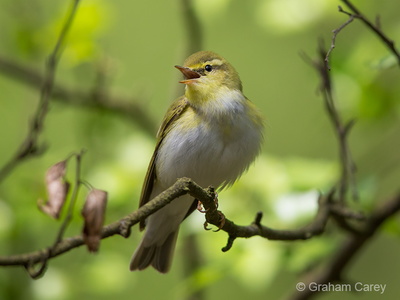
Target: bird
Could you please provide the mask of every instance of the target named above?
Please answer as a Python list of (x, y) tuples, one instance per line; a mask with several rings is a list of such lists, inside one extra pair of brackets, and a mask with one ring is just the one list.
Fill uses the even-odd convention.
[[(178, 178), (187, 177), (203, 187), (213, 186), (218, 192), (231, 185), (244, 173), (259, 154), (263, 143), (264, 118), (255, 105), (244, 96), (239, 74), (229, 62), (221, 56), (211, 51), (201, 51), (193, 54), (187, 58), (182, 66), (175, 66), (183, 75), (184, 79), (179, 82), (185, 85), (185, 93), (171, 104), (158, 131), (156, 145), (146, 173), (140, 198), (139, 208), (175, 183)], [(170, 269), (180, 225), (184, 219), (196, 209), (198, 202), (189, 195), (183, 195), (151, 215), (141, 225), (141, 230), (146, 229), (144, 234), (132, 257), (130, 264), (130, 271), (147, 269), (150, 265), (161, 273), (167, 273)]]

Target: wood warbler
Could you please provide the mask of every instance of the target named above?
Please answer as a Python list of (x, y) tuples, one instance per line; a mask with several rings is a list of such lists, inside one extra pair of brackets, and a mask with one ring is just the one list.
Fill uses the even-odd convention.
[[(179, 82), (185, 84), (185, 95), (173, 102), (166, 114), (157, 135), (157, 143), (147, 171), (140, 199), (140, 207), (175, 183), (178, 177), (189, 177), (202, 187), (213, 186), (219, 190), (234, 183), (253, 161), (259, 153), (263, 137), (263, 119), (253, 103), (243, 95), (241, 81), (237, 72), (224, 58), (210, 51), (200, 51), (187, 58), (183, 66), (174, 66), (184, 74), (184, 80)], [(180, 224), (198, 205), (189, 195), (183, 195), (147, 218), (146, 222), (141, 225), (141, 229), (147, 227), (143, 237), (131, 260), (130, 270), (144, 269), (151, 265), (160, 272), (165, 273), (170, 269)]]

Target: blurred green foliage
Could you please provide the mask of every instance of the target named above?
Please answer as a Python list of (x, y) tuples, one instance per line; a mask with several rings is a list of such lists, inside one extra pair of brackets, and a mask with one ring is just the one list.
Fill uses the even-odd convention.
[[(339, 174), (337, 144), (320, 96), (315, 92), (319, 82), (317, 75), (298, 55), (301, 50), (314, 57), (319, 36), (329, 45), (332, 30), (347, 20), (347, 16), (336, 11), (340, 1), (297, 0), (193, 0), (204, 34), (204, 47), (226, 57), (240, 73), (246, 95), (256, 103), (266, 117), (266, 140), (263, 154), (243, 177), (230, 189), (220, 193), (220, 209), (238, 224), (249, 224), (257, 211), (264, 211), (264, 224), (278, 228), (297, 228), (311, 219), (315, 211), (318, 192), (326, 191), (337, 181)], [(237, 241), (227, 254), (220, 251), (226, 241), (226, 234), (206, 232), (202, 229), (203, 215), (196, 213), (183, 225), (173, 268), (169, 275), (163, 276), (152, 270), (129, 274), (127, 263), (140, 237), (135, 227), (130, 239), (115, 237), (104, 240), (97, 255), (88, 254), (83, 247), (52, 260), (44, 278), (32, 281), (22, 268), (0, 268), (0, 299), (64, 300), (73, 299), (182, 299), (203, 288), (208, 299), (227, 298), (276, 299), (293, 291), (299, 279), (298, 274), (319, 263), (324, 265), (344, 237), (333, 228), (323, 236), (305, 242), (272, 242), (259, 238)], [(94, 111), (53, 102), (40, 140), (49, 147), (44, 154), (17, 167), (0, 186), (0, 255), (23, 253), (43, 248), (53, 242), (59, 223), (38, 212), (35, 200), (46, 197), (43, 176), (47, 168), (75, 151), (86, 148), (83, 165), (83, 177), (93, 185), (109, 192), (107, 223), (116, 220), (136, 208), (143, 178), (154, 147), (154, 138), (135, 125), (106, 111)], [(154, 2), (121, 0), (103, 1), (87, 0), (82, 2), (58, 68), (57, 79), (71, 88), (94, 89), (100, 71), (106, 74), (104, 87), (111, 94), (135, 95), (154, 120), (159, 120), (176, 94), (179, 76), (173, 66), (182, 62), (187, 44), (180, 0)], [(330, 61), (338, 108), (344, 120), (356, 118), (357, 123), (350, 135), (350, 146), (358, 168), (357, 177), (361, 200), (352, 204), (355, 208), (370, 210), (398, 190), (400, 174), (400, 100), (399, 71), (395, 62), (381, 42), (359, 22), (355, 21), (338, 35)], [(71, 1), (30, 0), (0, 0), (0, 56), (24, 63), (41, 71), (53, 46)], [(400, 292), (398, 284), (400, 265), (398, 258), (400, 225), (397, 219), (389, 221), (378, 238), (373, 240), (349, 270), (349, 278), (367, 283), (388, 283), (385, 300)], [(39, 98), (39, 91), (20, 84), (6, 76), (0, 76), (0, 166), (9, 159), (23, 139)], [(353, 1), (371, 18), (379, 14), (386, 34), (395, 39), (400, 36), (399, 4), (392, 1)], [(196, 235), (202, 267), (188, 277), (183, 277), (185, 237)], [(67, 235), (80, 233), (82, 222), (79, 211), (86, 191), (82, 188), (73, 221)], [(340, 294), (343, 299), (376, 299), (374, 292), (360, 295)], [(336, 299), (336, 294), (323, 294), (320, 299)], [(73, 180), (73, 164), (67, 176)]]

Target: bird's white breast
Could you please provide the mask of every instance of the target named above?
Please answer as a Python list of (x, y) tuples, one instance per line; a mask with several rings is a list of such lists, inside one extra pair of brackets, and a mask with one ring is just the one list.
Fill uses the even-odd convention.
[(167, 187), (173, 184), (179, 177), (188, 177), (204, 187), (211, 185), (215, 187), (233, 183), (247, 168), (259, 152), (262, 139), (262, 126), (253, 117), (253, 113), (248, 111), (254, 106), (247, 106), (245, 97), (238, 91), (233, 91), (217, 101), (218, 106), (208, 106), (206, 113), (189, 108), (172, 124), (172, 128), (164, 139), (159, 149), (156, 160), (157, 179), (162, 186)]

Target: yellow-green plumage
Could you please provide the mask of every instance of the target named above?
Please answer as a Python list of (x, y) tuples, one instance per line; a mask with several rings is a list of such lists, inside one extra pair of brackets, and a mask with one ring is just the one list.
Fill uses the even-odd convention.
[[(181, 82), (186, 84), (185, 95), (176, 100), (169, 108), (157, 136), (157, 144), (146, 175), (140, 201), (141, 206), (170, 186), (180, 177), (189, 177), (202, 186), (206, 187), (212, 185), (220, 189), (231, 184), (244, 172), (259, 153), (262, 140), (263, 120), (255, 106), (243, 95), (241, 82), (237, 72), (224, 58), (212, 52), (203, 51), (194, 54), (186, 60), (183, 67), (176, 66), (187, 77)], [(134, 254), (130, 266), (131, 270), (143, 269), (150, 265), (164, 273), (169, 270), (180, 224), (193, 208), (191, 196), (182, 196), (155, 213), (146, 220), (147, 229), (141, 242)], [(143, 229), (145, 224), (141, 224)]]

